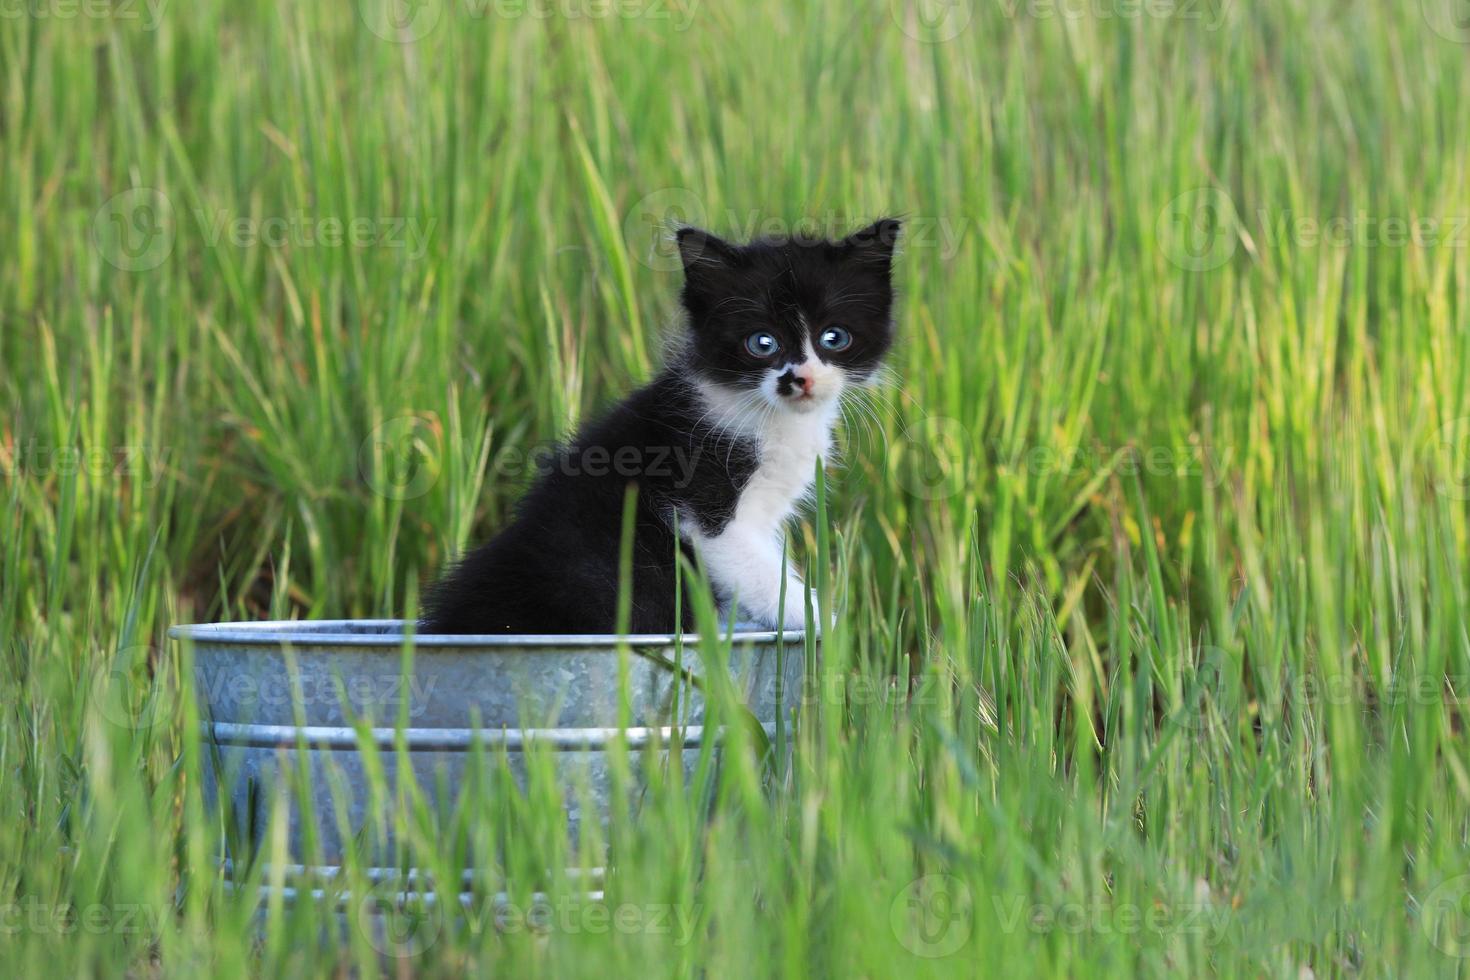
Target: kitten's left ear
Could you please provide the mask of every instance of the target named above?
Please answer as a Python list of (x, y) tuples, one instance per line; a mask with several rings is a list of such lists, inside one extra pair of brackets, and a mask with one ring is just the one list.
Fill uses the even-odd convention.
[(901, 222), (894, 218), (885, 218), (877, 221), (871, 225), (852, 234), (842, 242), (842, 249), (854, 259), (888, 268), (901, 232)]
[(735, 247), (709, 232), (695, 227), (685, 226), (676, 232), (676, 243), (687, 278), (696, 278), (702, 271), (708, 271), (713, 268), (733, 265), (737, 256)]

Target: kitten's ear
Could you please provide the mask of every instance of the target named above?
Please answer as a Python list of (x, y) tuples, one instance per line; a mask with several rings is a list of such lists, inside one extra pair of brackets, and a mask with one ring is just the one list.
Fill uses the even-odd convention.
[(852, 234), (842, 242), (842, 247), (846, 254), (855, 260), (888, 269), (901, 231), (901, 222), (894, 218), (884, 218)]
[(705, 273), (728, 267), (737, 259), (735, 247), (714, 235), (701, 229), (686, 226), (679, 229), (676, 235), (676, 240), (687, 281), (699, 279)]

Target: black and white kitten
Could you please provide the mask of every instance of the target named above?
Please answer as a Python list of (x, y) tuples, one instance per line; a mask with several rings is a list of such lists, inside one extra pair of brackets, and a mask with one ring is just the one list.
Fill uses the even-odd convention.
[(604, 633), (616, 630), (620, 542), (626, 487), (637, 484), (631, 590), (631, 631), (655, 634), (694, 626), (686, 600), (681, 623), (675, 623), (676, 550), (702, 562), (723, 606), (770, 627), (801, 628), (804, 624), (804, 587), (793, 569), (783, 567), (785, 527), (812, 487), (816, 460), (829, 455), (841, 400), (853, 387), (871, 383), (894, 338), (891, 263), (900, 222), (886, 218), (838, 242), (797, 237), (759, 239), (739, 247), (698, 229), (684, 228), (676, 235), (686, 277), (682, 297), (687, 331), (656, 378), (581, 431), (548, 460), (507, 528), (456, 566), (426, 594), (424, 632), (441, 634)]

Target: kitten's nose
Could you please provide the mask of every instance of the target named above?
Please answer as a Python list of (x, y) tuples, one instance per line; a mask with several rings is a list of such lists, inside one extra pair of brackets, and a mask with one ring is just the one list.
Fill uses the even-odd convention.
[(795, 366), (788, 369), (778, 380), (778, 389), (780, 394), (798, 397), (805, 397), (810, 396), (814, 385), (814, 376), (810, 369), (804, 366)]

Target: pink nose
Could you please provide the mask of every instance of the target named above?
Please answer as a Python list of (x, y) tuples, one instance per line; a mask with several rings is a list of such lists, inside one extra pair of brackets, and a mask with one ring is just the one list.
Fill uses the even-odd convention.
[(809, 372), (798, 368), (795, 372), (795, 383), (801, 390), (802, 394), (810, 394), (813, 388), (815, 381), (814, 376)]

